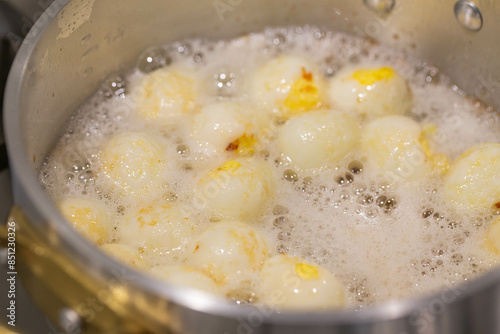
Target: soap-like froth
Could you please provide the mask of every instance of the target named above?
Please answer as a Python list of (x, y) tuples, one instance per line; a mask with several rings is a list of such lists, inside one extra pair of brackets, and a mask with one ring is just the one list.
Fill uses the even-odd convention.
[[(235, 150), (209, 156), (199, 155), (189, 128), (193, 117), (201, 108), (215, 103), (228, 101), (256, 108), (256, 103), (247, 85), (261, 66), (281, 55), (291, 55), (305, 59), (319, 70), (318, 76), (328, 80), (344, 67), (382, 62), (389, 65), (408, 81), (413, 95), (413, 108), (409, 116), (420, 123), (432, 154), (442, 152), (454, 160), (470, 147), (486, 142), (500, 142), (499, 118), (486, 107), (468, 98), (446, 76), (427, 64), (362, 39), (309, 27), (272, 28), (232, 40), (214, 42), (201, 40), (182, 41), (166, 47), (172, 60), (171, 69), (185, 67), (195, 71), (207, 89), (200, 89), (196, 104), (176, 120), (142, 117), (138, 114), (133, 92), (145, 75), (134, 70), (121, 76), (125, 88), (123, 97), (106, 98), (101, 93), (83, 105), (71, 119), (60, 141), (40, 170), (39, 179), (56, 203), (68, 197), (87, 198), (104, 205), (114, 227), (119, 227), (140, 202), (162, 200), (177, 206), (188, 213), (196, 235), (223, 218), (198, 197), (197, 181), (202, 175), (232, 160), (248, 158)], [(387, 182), (382, 172), (376, 170), (356, 148), (337, 161), (329, 163), (328, 168), (303, 170), (283, 157), (277, 141), (278, 134), (287, 122), (314, 110), (287, 112), (280, 108), (259, 106), (252, 111), (252, 116), (265, 114), (259, 122), (259, 131), (265, 131), (266, 137), (254, 136), (253, 158), (262, 160), (272, 172), (275, 190), (256, 217), (246, 220), (267, 242), (270, 255), (286, 254), (301, 257), (332, 272), (345, 285), (346, 307), (360, 309), (389, 300), (400, 299), (424, 294), (471, 280), (498, 264), (498, 257), (483, 245), (493, 219), (489, 209), (461, 214), (444, 194), (442, 177), (438, 172), (410, 183)], [(161, 146), (165, 165), (160, 178), (148, 185), (151, 189), (132, 193), (106, 181), (99, 154), (110, 139), (124, 132), (140, 132)], [(140, 254), (143, 267), (184, 265), (185, 249), (176, 255), (153, 256), (132, 248), (132, 255), (121, 259), (126, 264)], [(222, 293), (238, 303), (258, 302), (253, 276), (235, 284)], [(118, 229), (111, 234), (109, 242), (119, 242)], [(427, 123), (435, 127), (435, 131), (428, 131)], [(243, 142), (253, 143), (249, 135)]]
[(280, 149), (284, 155), (290, 159), (292, 163), (302, 169), (326, 167), (331, 164), (343, 159), (347, 153), (354, 149), (358, 139), (359, 133), (359, 127), (355, 119), (344, 113), (332, 110), (319, 110), (309, 112), (301, 116), (295, 117), (289, 120), (280, 130), (278, 137), (278, 142)]

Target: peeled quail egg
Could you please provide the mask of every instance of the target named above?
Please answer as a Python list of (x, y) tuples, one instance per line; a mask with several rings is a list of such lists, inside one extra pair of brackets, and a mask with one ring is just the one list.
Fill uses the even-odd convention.
[(331, 110), (317, 110), (291, 119), (280, 129), (278, 137), (278, 144), (281, 152), (291, 160), (293, 164), (303, 169), (325, 167), (329, 164), (343, 158), (348, 152), (352, 150), (358, 139), (359, 128), (355, 120), (346, 114)]
[(198, 193), (201, 198), (207, 205), (210, 210), (224, 216), (239, 219), (250, 219), (258, 216), (265, 210), (270, 198), (272, 198), (274, 191), (274, 185), (272, 171), (266, 163), (260, 160), (254, 159), (236, 159), (225, 162), (223, 165), (209, 171), (202, 176), (197, 185)]
[(302, 258), (285, 255), (277, 255), (265, 261), (260, 274), (260, 300), (264, 303), (280, 309), (305, 310), (313, 310), (343, 307), (347, 301), (344, 293), (345, 289), (343, 285), (333, 274), (323, 267), (313, 264)]
[(109, 237), (112, 227), (110, 220), (105, 207), (98, 202), (93, 200), (82, 198), (66, 198), (58, 203), (58, 207), (67, 220), (69, 220), (76, 229), (93, 242), (97, 243), (101, 243)]
[(471, 148), (461, 155), (451, 166), (449, 171), (444, 180), (444, 192), (447, 198), (460, 207), (467, 210), (471, 209), (488, 210), (496, 211), (500, 209), (500, 143), (486, 143)]
[(195, 228), (187, 215), (183, 213), (179, 207), (171, 203), (158, 201), (153, 201), (143, 205), (139, 205), (137, 209), (128, 212), (119, 226), (117, 232), (121, 242), (130, 245), (135, 248), (141, 248), (148, 252), (153, 252), (163, 254), (169, 254), (179, 251), (181, 247), (187, 243)]
[(154, 276), (169, 283), (176, 285), (190, 287), (212, 293), (218, 293), (219, 289), (214, 280), (207, 275), (202, 271), (198, 269), (187, 266), (179, 265), (160, 265), (152, 268), (151, 273)]
[(361, 141), (361, 147), (367, 158), (367, 163), (378, 170), (382, 171), (386, 176), (398, 180), (403, 180), (412, 181), (426, 177), (431, 172), (432, 168), (429, 148), (423, 145), (423, 131), (421, 127), (418, 123), (407, 117), (401, 116), (387, 116), (375, 120), (370, 123), (362, 130)]
[(141, 132), (127, 132), (118, 135), (109, 140), (105, 145), (100, 155), (102, 163), (103, 170), (106, 180), (113, 190), (117, 190), (123, 194), (128, 194), (138, 196), (150, 193), (162, 180), (162, 173), (165, 163), (162, 146), (153, 138)]
[(249, 274), (257, 272), (261, 267), (263, 262), (269, 255), (269, 250), (266, 242), (258, 232), (248, 225), (240, 222), (221, 222), (213, 225), (191, 241), (186, 251), (187, 257), (186, 264), (202, 270), (217, 282), (228, 284), (235, 281), (239, 281)]
[(174, 67), (163, 67), (145, 76), (133, 90), (132, 95), (136, 102), (137, 106), (137, 114), (142, 118), (157, 121), (168, 121), (191, 111), (194, 107), (199, 94), (199, 86), (198, 79), (194, 71), (188, 68)]
[(312, 63), (306, 59), (297, 56), (285, 55), (281, 55), (276, 58), (271, 60), (258, 69), (253, 78), (250, 85), (250, 95), (257, 104), (273, 109), (277, 109), (287, 114), (292, 115), (320, 107), (323, 103), (324, 87), (323, 80), (317, 67)]
[(348, 112), (356, 112), (370, 119), (383, 116), (392, 115), (401, 115), (408, 114), (412, 107), (412, 94), (408, 84), (405, 79), (397, 71), (390, 67), (354, 67), (348, 66), (340, 70), (331, 80), (328, 89), (329, 97), (333, 107)]

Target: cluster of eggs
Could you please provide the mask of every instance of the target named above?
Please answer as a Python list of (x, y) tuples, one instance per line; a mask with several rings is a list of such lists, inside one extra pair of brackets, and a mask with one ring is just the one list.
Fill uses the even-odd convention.
[[(203, 82), (193, 68), (171, 64), (153, 70), (140, 78), (129, 93), (134, 99), (133, 116), (139, 121), (159, 125), (182, 124), (188, 134), (185, 139), (191, 151), (201, 162), (189, 185), (202, 207), (218, 218), (207, 227), (200, 228), (184, 208), (162, 198), (162, 188), (170, 179), (168, 173), (170, 162), (163, 143), (153, 135), (142, 131), (122, 131), (106, 141), (95, 157), (99, 185), (118, 198), (126, 198), (135, 205), (125, 211), (119, 223), (114, 226), (105, 207), (98, 201), (85, 197), (68, 197), (59, 202), (60, 210), (74, 226), (104, 251), (132, 266), (149, 270), (156, 277), (174, 284), (185, 285), (226, 296), (253, 282), (245, 301), (266, 303), (282, 309), (319, 309), (344, 307), (346, 287), (335, 273), (307, 259), (286, 254), (273, 254), (269, 245), (275, 243), (261, 234), (255, 225), (277, 195), (275, 184), (280, 178), (262, 153), (271, 146), (295, 169), (312, 173), (325, 172), (355, 150), (365, 158), (364, 169), (375, 171), (390, 183), (404, 184), (421, 180), (433, 173), (443, 178), (445, 197), (459, 210), (493, 210), (496, 215), (500, 210), (500, 143), (485, 144), (472, 148), (450, 164), (446, 155), (439, 153), (429, 140), (436, 126), (420, 124), (411, 117), (413, 98), (411, 89), (405, 78), (392, 67), (378, 64), (346, 65), (330, 78), (326, 78), (315, 63), (301, 56), (281, 54), (261, 65), (244, 83), (245, 99), (220, 99), (204, 101)], [(485, 238), (487, 249), (500, 255), (500, 220), (493, 222)], [(149, 253), (169, 255), (178, 259), (170, 264), (146, 265), (142, 259)]]

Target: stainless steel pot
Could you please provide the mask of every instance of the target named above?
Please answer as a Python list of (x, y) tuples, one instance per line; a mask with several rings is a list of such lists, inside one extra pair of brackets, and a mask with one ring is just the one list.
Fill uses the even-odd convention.
[(16, 270), (48, 317), (68, 333), (126, 333), (161, 332), (184, 333), (394, 333), (398, 334), (435, 333), (500, 333), (500, 268), (468, 284), (417, 299), (390, 302), (358, 312), (347, 311), (308, 313), (277, 312), (269, 308), (237, 306), (193, 290), (165, 285), (124, 267), (100, 252), (67, 224), (37, 182), (36, 170), (57, 139), (64, 124), (72, 112), (89, 96), (109, 74), (132, 67), (139, 53), (149, 46), (191, 37), (230, 38), (269, 26), (311, 24), (368, 37), (426, 60), (448, 74), (459, 87), (493, 105), (500, 105), (499, 82), (500, 68), (498, 64), (500, 45), (496, 43), (499, 33), (500, 1), (476, 0), (478, 8), (467, 2), (419, 0), (369, 0), (363, 1), (329, 0), (158, 0), (134, 1), (56, 0), (37, 22), (23, 44), (11, 71), (5, 98), (5, 127), (13, 179), (15, 204), (9, 223), (16, 224), (17, 256)]

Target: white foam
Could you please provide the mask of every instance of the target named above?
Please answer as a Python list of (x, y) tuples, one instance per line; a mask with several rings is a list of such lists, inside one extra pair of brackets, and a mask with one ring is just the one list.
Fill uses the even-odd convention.
[[(351, 161), (363, 161), (364, 157), (354, 152), (334, 167), (318, 172), (297, 172), (299, 179), (295, 182), (286, 181), (282, 174), (291, 167), (281, 158), (272, 140), (260, 150), (269, 152), (268, 163), (273, 166), (277, 181), (277, 197), (269, 205), (269, 210), (254, 224), (270, 241), (273, 254), (285, 252), (291, 255), (302, 256), (326, 267), (341, 279), (348, 288), (348, 306), (360, 308), (389, 299), (406, 297), (438, 290), (448, 282), (459, 284), (489, 269), (496, 262), (480, 247), (489, 217), (462, 217), (454, 213), (442, 198), (440, 177), (434, 175), (421, 182), (397, 187), (389, 187), (382, 177), (365, 169), (359, 175), (347, 168)], [(454, 159), (468, 147), (486, 141), (500, 142), (499, 118), (475, 106), (472, 101), (455, 92), (445, 75), (431, 73), (434, 69), (416, 60), (361, 39), (334, 32), (323, 32), (313, 27), (267, 29), (261, 34), (253, 34), (229, 41), (217, 42), (194, 40), (165, 47), (174, 62), (196, 68), (206, 86), (198, 103), (202, 105), (224, 98), (247, 102), (245, 79), (260, 65), (279, 53), (290, 53), (307, 57), (318, 64), (326, 76), (331, 75), (341, 67), (352, 62), (389, 64), (408, 79), (415, 98), (413, 117), (423, 123), (436, 123), (439, 130), (432, 139), (435, 149)], [(106, 191), (100, 181), (98, 154), (105, 142), (115, 134), (125, 131), (143, 131), (158, 138), (167, 148), (167, 164), (163, 196), (182, 206), (201, 230), (208, 225), (212, 216), (203, 206), (197, 204), (193, 194), (193, 180), (197, 172), (226, 158), (222, 156), (212, 158), (195, 154), (192, 149), (186, 154), (178, 154), (180, 144), (184, 149), (192, 144), (187, 133), (187, 120), (160, 126), (136, 118), (132, 112), (136, 104), (132, 96), (104, 98), (99, 93), (83, 106), (68, 123), (67, 130), (40, 173), (40, 180), (55, 201), (68, 196), (89, 197), (102, 201), (111, 213), (116, 227), (120, 226), (121, 212), (136, 206), (134, 201)], [(144, 74), (135, 69), (123, 77), (129, 87), (138, 83)], [(150, 265), (174, 263), (179, 260), (159, 255), (149, 258)], [(226, 79), (219, 88), (221, 72), (231, 79), (229, 86)]]

